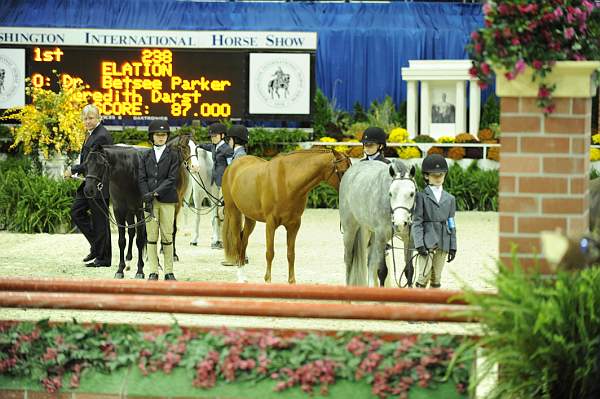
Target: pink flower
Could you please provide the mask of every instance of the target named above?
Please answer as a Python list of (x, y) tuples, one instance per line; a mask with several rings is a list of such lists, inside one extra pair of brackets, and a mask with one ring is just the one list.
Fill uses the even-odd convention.
[(506, 15), (509, 13), (510, 9), (506, 4), (500, 4), (498, 7), (498, 11), (500, 15)]
[(564, 29), (564, 37), (567, 39), (571, 39), (575, 34), (575, 30), (573, 27), (569, 27)]
[(486, 75), (489, 75), (491, 71), (490, 65), (484, 62), (485, 63), (482, 63), (480, 67), (482, 72)]
[(541, 86), (539, 87), (538, 96), (540, 98), (546, 98), (550, 96), (550, 90), (545, 86)]
[(588, 13), (591, 13), (593, 11), (594, 7), (594, 5), (590, 2), (586, 0), (584, 0), (582, 3), (583, 6), (587, 9)]
[(570, 12), (569, 12), (566, 17), (567, 22), (570, 24), (572, 24), (576, 19), (572, 12), (571, 14)]
[(559, 7), (558, 7), (554, 10), (553, 14), (556, 18), (557, 19), (564, 15), (562, 9)]
[(513, 80), (515, 78), (515, 74), (512, 72), (506, 72), (504, 75), (507, 80)]
[(480, 37), (479, 33), (477, 31), (473, 31), (470, 36), (472, 40), (477, 41)]
[(524, 71), (526, 67), (526, 64), (524, 60), (522, 59), (520, 59), (516, 62), (515, 67), (514, 75), (516, 78), (516, 76)]
[(489, 3), (485, 3), (482, 8), (484, 15), (487, 15), (491, 13), (493, 9), (493, 8)]
[(520, 40), (516, 37), (511, 40), (512, 45), (515, 45), (516, 46), (520, 44)]
[(469, 75), (472, 77), (477, 77), (477, 68), (473, 66), (469, 70)]
[(525, 6), (523, 5), (519, 5), (518, 7), (520, 12), (525, 13), (535, 13), (533, 12), (537, 11), (537, 5), (535, 4), (529, 4)]
[(584, 56), (580, 54), (574, 54), (574, 59), (578, 61), (585, 61), (587, 58)]
[(488, 84), (487, 83), (482, 81), (478, 81), (477, 83), (480, 88), (483, 89), (487, 88), (488, 86)]
[(509, 27), (505, 27), (502, 33), (505, 38), (510, 38), (512, 35), (511, 29)]
[(474, 49), (477, 54), (480, 54), (481, 53), (483, 48), (481, 42), (480, 44), (479, 42), (474, 45)]
[(543, 112), (546, 114), (550, 114), (554, 112), (555, 108), (555, 104), (551, 104), (545, 107), (544, 106)]
[(538, 60), (534, 60), (532, 63), (533, 68), (537, 70), (541, 69), (543, 66), (543, 65), (542, 61)]

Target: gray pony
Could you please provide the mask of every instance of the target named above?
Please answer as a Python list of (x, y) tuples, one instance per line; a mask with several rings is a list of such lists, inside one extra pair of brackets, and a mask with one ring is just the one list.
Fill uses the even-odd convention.
[(345, 173), (341, 181), (339, 193), (339, 209), (344, 241), (344, 258), (346, 266), (346, 285), (362, 285), (375, 286), (376, 274), (382, 287), (388, 274), (385, 260), (385, 247), (394, 234), (400, 237), (404, 243), (404, 257), (406, 261), (411, 259), (409, 227), (411, 223), (417, 188), (414, 180), (415, 170), (414, 165), (410, 170), (400, 160), (394, 160), (388, 165), (377, 161), (355, 163)]

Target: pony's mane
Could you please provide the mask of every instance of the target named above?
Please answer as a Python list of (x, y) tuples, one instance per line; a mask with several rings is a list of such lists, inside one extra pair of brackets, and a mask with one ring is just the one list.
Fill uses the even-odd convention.
[(278, 156), (285, 156), (297, 154), (318, 153), (333, 153), (334, 149), (322, 148), (309, 148), (311, 149), (307, 149), (297, 150), (285, 153), (279, 153)]

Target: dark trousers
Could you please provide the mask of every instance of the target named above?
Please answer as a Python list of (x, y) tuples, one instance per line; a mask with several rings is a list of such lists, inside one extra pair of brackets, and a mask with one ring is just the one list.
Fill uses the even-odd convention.
[(108, 204), (109, 200), (100, 198), (87, 199), (80, 195), (77, 195), (71, 209), (71, 216), (74, 223), (84, 235), (90, 244), (92, 254), (96, 256), (97, 261), (110, 264), (112, 255), (111, 248), (111, 236), (109, 222), (107, 215), (109, 214)]

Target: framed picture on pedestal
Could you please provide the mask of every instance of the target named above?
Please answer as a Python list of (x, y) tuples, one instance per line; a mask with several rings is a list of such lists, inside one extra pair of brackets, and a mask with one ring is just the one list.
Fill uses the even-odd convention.
[(430, 92), (431, 104), (430, 115), (431, 115), (429, 131), (431, 136), (437, 139), (442, 136), (455, 136), (456, 132), (456, 117), (457, 113), (456, 104), (456, 88), (455, 83), (431, 81), (430, 86), (431, 94)]

